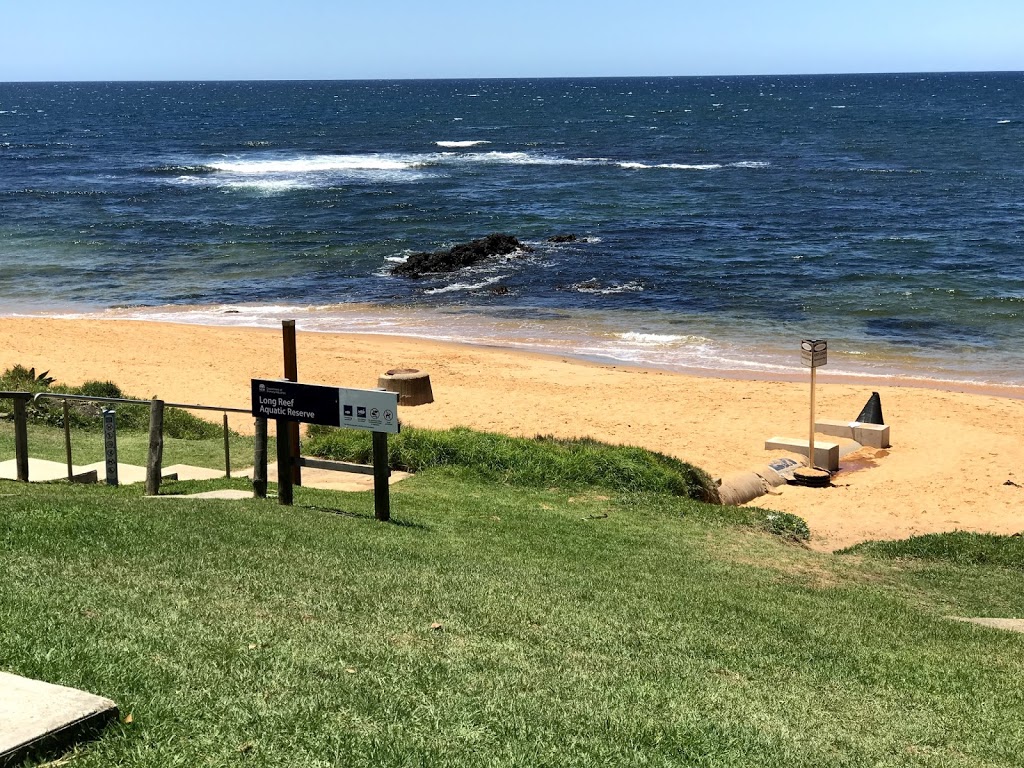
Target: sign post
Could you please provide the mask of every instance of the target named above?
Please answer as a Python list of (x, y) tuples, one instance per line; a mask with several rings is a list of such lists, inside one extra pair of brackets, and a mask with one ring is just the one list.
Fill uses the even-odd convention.
[(106, 483), (112, 486), (119, 485), (118, 470), (118, 460), (116, 436), (116, 412), (112, 409), (105, 409), (103, 413), (103, 428), (105, 452), (105, 461)]
[(333, 470), (362, 472), (367, 468), (335, 462), (304, 460), (292, 451), (288, 426), (308, 423), (373, 431), (373, 466), (375, 497), (375, 516), (380, 520), (390, 519), (388, 478), (387, 435), (400, 432), (397, 409), (399, 393), (377, 390), (348, 389), (306, 384), (284, 380), (269, 380), (251, 379), (252, 414), (258, 418), (275, 419), (279, 425), (277, 438), (279, 502), (284, 505), (293, 504), (292, 466), (304, 464)]
[(815, 469), (814, 457), (816, 393), (816, 368), (827, 364), (827, 340), (802, 340), (801, 345), (801, 356), (803, 365), (811, 368), (810, 387), (809, 449), (808, 454), (808, 468)]

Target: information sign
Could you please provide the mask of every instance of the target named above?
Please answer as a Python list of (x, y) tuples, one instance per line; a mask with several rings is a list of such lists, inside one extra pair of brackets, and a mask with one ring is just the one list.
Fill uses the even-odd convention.
[(397, 408), (398, 393), (376, 390), (348, 389), (305, 384), (283, 380), (266, 380), (252, 379), (252, 415), (271, 419), (344, 427), (395, 434), (399, 432)]
[(803, 365), (806, 367), (816, 368), (827, 364), (827, 340), (803, 340), (801, 343), (801, 357)]

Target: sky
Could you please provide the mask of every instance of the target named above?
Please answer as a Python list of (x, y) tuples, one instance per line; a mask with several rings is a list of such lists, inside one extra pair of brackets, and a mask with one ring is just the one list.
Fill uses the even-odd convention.
[(342, 79), (781, 74), (1024, 70), (1024, 0), (673, 0), (501, 0), (363, 1), (285, 0), (0, 0), (0, 81), (141, 80)]

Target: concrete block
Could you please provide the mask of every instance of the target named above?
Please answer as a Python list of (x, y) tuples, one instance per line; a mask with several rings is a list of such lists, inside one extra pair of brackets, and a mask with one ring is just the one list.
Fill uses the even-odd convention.
[(862, 445), (877, 448), (890, 448), (890, 427), (886, 425), (880, 425), (861, 422), (825, 419), (815, 421), (815, 431), (829, 436), (846, 438), (854, 440)]
[[(839, 470), (839, 445), (835, 443), (821, 442), (815, 440), (814, 465), (832, 471)], [(807, 456), (809, 452), (809, 441), (806, 439), (792, 438), (776, 436), (771, 438), (765, 442), (765, 450), (779, 450), (786, 451)]]
[(84, 738), (92, 737), (118, 714), (117, 706), (113, 701), (78, 690), (0, 672), (0, 766), (16, 765), (28, 758), (50, 754)]

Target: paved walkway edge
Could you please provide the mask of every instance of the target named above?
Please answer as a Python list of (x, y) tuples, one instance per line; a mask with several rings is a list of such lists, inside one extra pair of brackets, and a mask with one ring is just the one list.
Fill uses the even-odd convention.
[(99, 735), (106, 725), (117, 718), (119, 711), (115, 702), (89, 693), (0, 672), (0, 705), (0, 768), (20, 765), (25, 759), (52, 756), (76, 743), (94, 738)]

